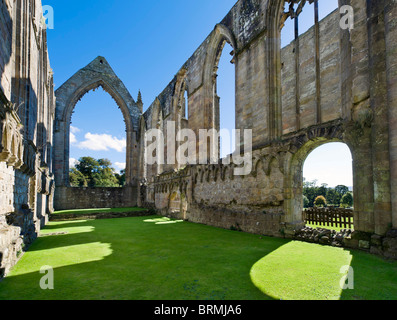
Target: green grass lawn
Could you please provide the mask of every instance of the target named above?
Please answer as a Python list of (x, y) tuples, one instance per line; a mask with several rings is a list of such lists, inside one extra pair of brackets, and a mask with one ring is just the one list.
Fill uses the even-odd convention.
[(146, 209), (144, 209), (136, 207), (131, 207), (129, 208), (109, 208), (89, 209), (70, 210), (56, 211), (52, 214), (55, 215), (86, 215), (100, 213), (117, 213), (124, 212), (122, 213), (142, 211)]
[[(311, 244), (266, 237), (158, 217), (139, 217), (104, 220), (55, 222), (50, 223), (8, 276), (0, 284), (0, 300), (29, 300), (33, 299), (54, 300), (105, 300), (211, 300), (322, 299), (397, 299), (397, 262), (390, 262), (365, 253)], [(342, 291), (338, 285), (343, 275), (339, 271), (344, 264), (354, 267), (355, 289)], [(41, 290), (39, 284), (43, 276), (40, 272), (41, 266), (51, 266), (54, 270), (54, 290)]]
[[(321, 224), (307, 223), (306, 226), (309, 227), (316, 229), (317, 228), (322, 228), (332, 230), (334, 230), (338, 232), (344, 229), (348, 229), (349, 228), (333, 227), (324, 225), (326, 224)], [(353, 226), (352, 231), (354, 231), (354, 227)]]

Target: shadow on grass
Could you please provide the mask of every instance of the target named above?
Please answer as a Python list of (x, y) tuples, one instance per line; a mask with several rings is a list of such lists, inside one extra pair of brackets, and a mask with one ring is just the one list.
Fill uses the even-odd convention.
[[(372, 255), (366, 252), (296, 241), (291, 241), (265, 256), (253, 265), (250, 273), (253, 283), (263, 292), (278, 299), (289, 300), (397, 300), (397, 261), (388, 261), (380, 257)], [(343, 288), (344, 283), (347, 287)]]
[[(52, 223), (44, 231), (48, 233), (62, 231), (69, 232), (64, 235), (48, 236), (38, 239), (25, 254), (9, 276), (0, 283), (0, 300), (265, 300), (270, 299), (252, 284), (249, 273), (253, 263), (289, 242), (283, 239), (265, 238), (254, 235), (185, 222), (161, 224), (145, 223), (144, 220), (153, 219), (158, 217), (143, 217), (58, 223)], [(54, 290), (42, 290), (39, 284), (44, 274), (39, 273), (41, 266), (54, 266)]]
[(397, 300), (397, 261), (384, 259), (384, 258), (359, 251), (350, 251), (352, 256), (351, 264), (350, 265), (353, 271), (351, 281), (353, 288), (344, 290), (341, 296), (341, 300)]

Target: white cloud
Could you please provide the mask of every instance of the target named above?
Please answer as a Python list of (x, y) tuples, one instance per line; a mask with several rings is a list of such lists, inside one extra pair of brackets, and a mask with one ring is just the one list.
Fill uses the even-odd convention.
[(124, 170), (126, 167), (126, 163), (116, 162), (114, 163), (116, 164), (114, 164), (116, 168), (120, 170)]
[(80, 129), (76, 127), (70, 126), (70, 132), (74, 134), (77, 133), (81, 132), (81, 130)]
[(77, 144), (77, 148), (84, 149), (95, 151), (107, 151), (114, 150), (118, 152), (124, 152), (126, 145), (126, 139), (119, 139), (110, 135), (106, 134), (97, 134), (87, 133), (85, 136), (85, 140)]
[(80, 129), (76, 127), (70, 126), (70, 144), (76, 144), (77, 142), (76, 134), (82, 131)]
[(69, 161), (69, 167), (71, 168), (75, 166), (78, 162), (76, 159), (72, 158), (70, 158)]
[(70, 144), (74, 144), (78, 142), (77, 141), (75, 134), (74, 135), (71, 131), (70, 133)]

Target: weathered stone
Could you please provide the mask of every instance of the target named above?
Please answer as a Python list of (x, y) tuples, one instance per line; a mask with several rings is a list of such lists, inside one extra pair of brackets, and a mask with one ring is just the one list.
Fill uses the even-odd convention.
[(359, 248), (362, 249), (370, 249), (370, 242), (368, 241), (363, 240), (359, 240)]
[(53, 176), (49, 169), (52, 165), (52, 148), (53, 144), (52, 129), (54, 120), (55, 102), (53, 75), (49, 62), (45, 25), (37, 17), (43, 14), (40, 1), (29, 1), (25, 3), (6, 0), (0, 3), (0, 31), (1, 35), (0, 58), (0, 252), (2, 252), (0, 262), (0, 278), (5, 275), (18, 260), (24, 251), (35, 239), (40, 228), (48, 219), (48, 213), (53, 212), (52, 199), (54, 191), (51, 187)]
[[(280, 1), (266, 0), (239, 0), (188, 60), (144, 113), (141, 94), (136, 102), (104, 58), (100, 56), (80, 70), (58, 89), (56, 106), (52, 71), (50, 67), (44, 25), (35, 15), (42, 15), (41, 3), (4, 0), (0, 4), (0, 27), (2, 38), (0, 50), (0, 250), (3, 254), (1, 267), (6, 272), (16, 260), (22, 241), (29, 243), (33, 241), (53, 210), (54, 191), (59, 208), (89, 207), (90, 190), (73, 190), (68, 188), (68, 134), (71, 114), (78, 99), (88, 91), (101, 86), (115, 98), (126, 120), (127, 142), (127, 188), (110, 191), (98, 190), (90, 194), (96, 198), (95, 206), (131, 206), (140, 204), (166, 215), (174, 215), (181, 219), (226, 228), (233, 226), (247, 232), (345, 245), (349, 247), (378, 250), (382, 247), (386, 256), (395, 257), (397, 231), (388, 229), (397, 227), (397, 58), (396, 1), (352, 0), (355, 10), (355, 29), (346, 31), (340, 28), (340, 13), (336, 10), (283, 49), (279, 47), (281, 27), (291, 12), (282, 13), (284, 7)], [(165, 137), (165, 150), (172, 155), (173, 130), (189, 129), (197, 135), (200, 129), (220, 129), (220, 98), (217, 93), (217, 73), (219, 60), (226, 42), (233, 46), (232, 61), (236, 67), (236, 101), (234, 110), (236, 117), (236, 128), (253, 130), (251, 171), (245, 176), (236, 175), (234, 170), (239, 166), (233, 158), (229, 163), (197, 164), (168, 163), (149, 165), (145, 164), (145, 133), (151, 129), (161, 129)], [(302, 171), (304, 160), (311, 151), (325, 142), (346, 142), (354, 155), (353, 169), (355, 206), (354, 211), (355, 233), (345, 229), (339, 233), (304, 228), (302, 216)], [(175, 123), (175, 129), (167, 128), (170, 121)], [(196, 151), (204, 142), (196, 141)], [(184, 110), (187, 92), (188, 111)]]
[[(266, 211), (279, 213), (277, 220), (267, 225), (269, 235), (281, 232), (282, 236), (304, 238), (318, 241), (325, 235), (341, 244), (352, 232), (344, 229), (339, 236), (335, 233), (294, 234), (302, 220), (302, 162), (312, 150), (323, 143), (339, 141), (348, 144), (355, 156), (353, 167), (355, 182), (355, 232), (347, 242), (353, 247), (359, 248), (359, 241), (370, 241), (373, 234), (384, 235), (397, 215), (391, 211), (391, 198), (397, 198), (391, 191), (390, 154), (397, 154), (394, 146), (389, 144), (389, 131), (394, 132), (395, 123), (387, 120), (387, 92), (397, 102), (390, 90), (396, 83), (394, 74), (385, 69), (385, 60), (394, 68), (393, 51), (387, 52), (386, 47), (394, 48), (396, 29), (390, 19), (396, 7), (395, 2), (387, 1), (383, 4), (372, 1), (356, 0), (353, 5), (359, 9), (355, 14), (356, 24), (354, 30), (340, 30), (338, 9), (318, 24), (318, 35), (313, 28), (300, 36), (298, 47), (294, 41), (283, 49), (277, 48), (281, 15), (271, 15), (263, 8), (280, 8), (278, 1), (259, 0), (250, 9), (246, 9), (240, 0), (197, 50), (143, 115), (147, 129), (155, 128), (166, 129), (168, 119), (177, 122), (176, 127), (190, 128), (196, 133), (201, 129), (219, 129), (219, 100), (215, 90), (217, 65), (225, 40), (233, 46), (233, 60), (236, 64), (236, 129), (253, 128), (253, 171), (244, 179), (233, 175), (233, 165), (190, 165), (184, 176), (176, 177), (165, 173), (179, 169), (178, 164), (153, 165), (145, 168), (147, 176), (146, 200), (163, 212), (170, 212), (170, 198), (175, 191), (187, 197), (178, 204), (172, 202), (173, 207), (180, 205), (186, 209), (181, 214), (190, 221), (227, 226), (233, 225), (235, 217), (250, 224), (243, 215)], [(180, 110), (181, 95), (186, 89), (188, 93), (189, 118), (182, 126)], [(213, 217), (212, 212), (225, 210), (236, 214)], [(252, 225), (247, 230), (260, 230)], [(165, 172), (161, 179), (154, 178)]]
[(330, 238), (327, 236), (323, 236), (319, 239), (319, 243), (322, 244), (329, 244), (330, 242)]
[(373, 235), (371, 238), (371, 246), (375, 246), (380, 247), (382, 246), (382, 239), (384, 238), (378, 235)]

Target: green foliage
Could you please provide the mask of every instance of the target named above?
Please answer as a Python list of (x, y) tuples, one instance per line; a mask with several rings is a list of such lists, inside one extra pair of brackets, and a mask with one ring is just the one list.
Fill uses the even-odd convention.
[(353, 206), (354, 202), (354, 201), (352, 193), (348, 192), (349, 193), (344, 194), (341, 200), (341, 207), (343, 207), (348, 208)]
[(70, 170), (70, 182), (71, 186), (76, 187), (119, 187), (125, 185), (125, 174), (119, 175), (116, 173), (114, 168), (112, 168), (112, 164), (110, 160), (106, 159), (99, 159), (97, 160), (91, 157), (81, 157), (75, 167)]
[(344, 195), (349, 192), (349, 191), (348, 187), (341, 185), (339, 185), (335, 187), (335, 191), (338, 193), (343, 196)]
[(121, 170), (120, 174), (116, 173), (115, 172), (115, 176), (118, 180), (120, 185), (123, 186), (125, 185), (126, 179), (125, 170)]
[(87, 187), (88, 185), (88, 183), (86, 177), (79, 171), (75, 168), (72, 168), (70, 171), (69, 177), (71, 186), (78, 187)]
[(304, 208), (309, 208), (309, 200), (304, 194), (303, 199)]
[(342, 201), (342, 197), (349, 192), (349, 188), (343, 185), (339, 185), (334, 188), (328, 187), (327, 183), (320, 186), (317, 185), (317, 180), (312, 181), (304, 181), (303, 188), (303, 195), (309, 200), (307, 205), (304, 198), (304, 208), (309, 208), (315, 206), (315, 199), (319, 196), (323, 196), (326, 200), (328, 205), (332, 205), (338, 207)]
[(318, 207), (325, 207), (327, 206), (327, 202), (324, 196), (321, 195), (317, 197), (316, 198), (314, 202), (314, 205)]

